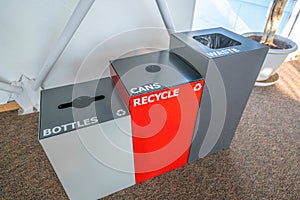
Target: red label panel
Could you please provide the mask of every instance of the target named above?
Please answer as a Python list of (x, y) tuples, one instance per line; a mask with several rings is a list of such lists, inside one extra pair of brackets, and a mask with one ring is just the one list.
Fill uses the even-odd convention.
[(133, 97), (130, 100), (130, 109), (132, 121), (133, 143), (136, 178), (136, 183), (138, 183), (148, 179), (159, 175), (176, 168), (183, 166), (187, 163), (189, 151), (191, 143), (198, 110), (204, 82), (204, 80), (198, 81), (152, 92)]

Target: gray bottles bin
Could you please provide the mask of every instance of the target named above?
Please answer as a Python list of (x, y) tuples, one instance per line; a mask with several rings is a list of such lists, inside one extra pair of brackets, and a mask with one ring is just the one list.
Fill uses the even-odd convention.
[(252, 40), (222, 28), (214, 28), (212, 29), (178, 33), (171, 34), (170, 45), (170, 51), (176, 54), (193, 65), (205, 79), (205, 85), (201, 103), (198, 114), (198, 123), (196, 126), (193, 140), (189, 157), (189, 162), (229, 147), (234, 136), (237, 127), (251, 92), (255, 83), (256, 78), (260, 70), (268, 50), (268, 48)]
[(43, 90), (41, 94), (40, 126), (39, 133), (39, 140), (57, 175), (67, 194), (70, 199), (97, 199), (135, 184), (133, 153), (132, 145), (131, 126), (131, 122), (129, 112), (116, 92), (110, 77), (98, 80), (90, 81), (51, 89)]

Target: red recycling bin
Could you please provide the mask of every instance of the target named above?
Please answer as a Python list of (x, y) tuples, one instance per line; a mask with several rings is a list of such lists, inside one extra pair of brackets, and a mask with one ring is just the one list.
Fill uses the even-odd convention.
[(196, 118), (201, 98), (204, 81), (202, 77), (194, 68), (174, 54), (167, 51), (161, 51), (152, 53), (125, 58), (119, 59), (112, 61), (110, 67), (112, 79), (129, 110), (131, 115), (135, 173), (136, 183), (138, 183), (166, 172), (185, 165), (187, 162), (193, 135)]

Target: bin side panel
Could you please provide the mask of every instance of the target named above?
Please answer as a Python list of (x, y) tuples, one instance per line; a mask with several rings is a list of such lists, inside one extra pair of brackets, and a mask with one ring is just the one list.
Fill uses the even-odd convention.
[(232, 141), (234, 134), (239, 123), (244, 110), (246, 106), (250, 95), (252, 91), (257, 77), (263, 63), (268, 50), (267, 48), (263, 48), (258, 50), (246, 52), (237, 56), (236, 55), (234, 60), (229, 57), (225, 60), (216, 61), (217, 66), (224, 66), (220, 71), (223, 77), (227, 77), (224, 81), (226, 90), (227, 104), (227, 110), (225, 124), (220, 138), (215, 146), (211, 152), (212, 153), (216, 152), (222, 149), (229, 147)]
[(122, 81), (120, 81), (120, 78), (115, 70), (112, 65), (111, 63), (110, 66), (110, 72), (112, 80), (120, 95), (124, 103), (127, 107), (129, 111), (129, 100), (130, 98), (128, 93)]
[[(195, 138), (192, 145), (189, 160), (189, 162), (229, 147), (230, 145), (243, 112), (247, 103), (249, 97), (254, 86), (255, 81), (265, 57), (267, 51), (266, 47), (261, 49), (247, 52), (236, 55), (229, 56), (211, 60), (209, 67), (215, 67), (221, 76), (225, 91), (225, 96), (220, 92), (216, 92), (216, 86), (214, 86), (215, 82), (218, 82), (216, 72), (213, 70), (208, 69), (205, 81), (207, 89), (203, 92), (202, 103), (199, 112), (199, 123), (198, 128), (195, 132)], [(222, 125), (221, 133), (213, 128), (209, 130), (209, 125), (213, 124), (216, 123), (214, 127)], [(218, 109), (219, 111), (218, 115), (214, 115), (213, 110), (217, 107), (222, 104), (227, 107)], [(224, 110), (226, 111), (223, 121), (221, 117)], [(211, 120), (207, 123), (207, 116)]]
[(48, 157), (53, 167), (65, 190), (70, 199), (97, 199), (135, 184), (134, 169), (132, 147), (132, 139), (130, 135), (124, 135), (124, 132), (120, 131), (116, 124), (122, 125), (123, 129), (131, 129), (131, 121), (129, 116), (115, 120), (106, 122), (96, 126), (92, 126), (64, 134), (40, 140), (40, 142)]

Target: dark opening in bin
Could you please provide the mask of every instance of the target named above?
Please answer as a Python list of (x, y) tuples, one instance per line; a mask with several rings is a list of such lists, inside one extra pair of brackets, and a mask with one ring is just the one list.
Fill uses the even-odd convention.
[(241, 43), (226, 36), (222, 34), (218, 33), (214, 33), (214, 34), (201, 35), (195, 36), (193, 38), (202, 44), (212, 49), (217, 49), (224, 48), (232, 46), (236, 46), (241, 45)]

